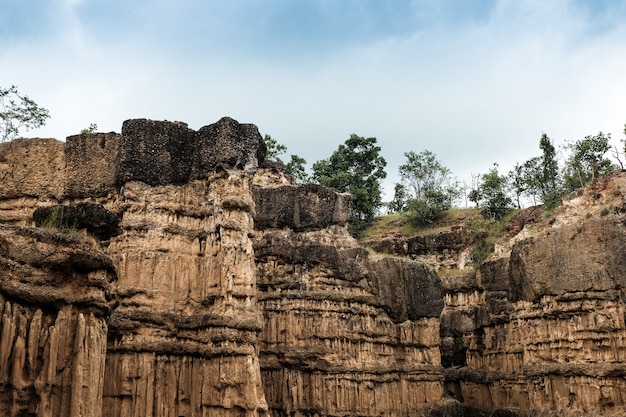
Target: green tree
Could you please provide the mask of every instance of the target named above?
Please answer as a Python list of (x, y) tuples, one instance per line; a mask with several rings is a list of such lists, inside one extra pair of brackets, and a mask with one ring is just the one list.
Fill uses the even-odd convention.
[(407, 197), (408, 199), (406, 187), (401, 183), (396, 183), (394, 187), (394, 196), (391, 202), (387, 204), (389, 211), (393, 213), (398, 213), (403, 212), (407, 210)]
[(534, 206), (539, 201), (543, 203), (547, 208), (551, 208), (558, 203), (561, 195), (561, 182), (555, 148), (545, 132), (540, 139), (539, 146), (542, 151), (543, 155), (530, 158), (522, 164), (517, 163), (513, 170), (509, 172), (509, 178), (511, 189), (515, 194), (517, 207), (521, 207), (520, 200), (521, 196), (525, 195), (532, 198)]
[(558, 162), (556, 158), (556, 149), (547, 135), (544, 132), (540, 140), (539, 146), (542, 151), (541, 168), (542, 166), (542, 190), (541, 190), (543, 199), (550, 195), (558, 192), (560, 188), (560, 183)]
[(542, 161), (542, 157), (532, 157), (523, 163), (523, 176), (526, 189), (526, 194), (533, 198), (533, 204), (537, 205), (537, 200), (542, 201), (543, 191), (545, 186), (544, 183)]
[(49, 116), (49, 111), (39, 105), (27, 96), (20, 94), (16, 86), (13, 85), (7, 89), (0, 87), (0, 143), (12, 140), (18, 136), (21, 128), (30, 129), (38, 128), (44, 125)]
[(306, 171), (306, 160), (298, 155), (292, 154), (288, 163), (284, 164), (280, 156), (286, 152), (287, 146), (283, 145), (269, 135), (264, 135), (264, 140), (266, 147), (266, 159), (273, 162), (284, 165), (286, 171), (293, 176), (296, 182), (304, 183), (309, 181), (309, 177)]
[(515, 194), (517, 207), (521, 209), (521, 204), (520, 199), (523, 194), (526, 193), (527, 189), (524, 166), (518, 163), (516, 163), (515, 167), (509, 173), (509, 177), (511, 184), (512, 189)]
[(411, 219), (413, 223), (419, 226), (431, 223), (439, 218), (443, 212), (450, 208), (454, 199), (460, 195), (460, 187), (452, 178), (450, 170), (439, 162), (435, 154), (425, 149), (422, 153), (405, 152), (406, 163), (399, 167), (400, 177), (411, 193), (407, 201), (408, 208), (411, 213)]
[(290, 173), (294, 177), (296, 181), (301, 183), (305, 183), (309, 181), (309, 177), (306, 171), (306, 165), (307, 161), (303, 158), (292, 154), (290, 162), (285, 165), (286, 171)]
[(595, 136), (587, 136), (583, 139), (577, 141), (566, 146), (572, 152), (566, 163), (565, 174), (566, 188), (573, 189), (583, 187), (591, 182), (597, 177), (605, 174), (611, 171), (615, 168), (611, 161), (604, 156), (609, 149), (610, 134), (604, 134), (601, 132)]
[(492, 218), (496, 220), (500, 219), (509, 212), (512, 206), (512, 200), (507, 194), (508, 190), (507, 177), (498, 173), (498, 164), (496, 162), (488, 173), (482, 175), (479, 187), (480, 190), (478, 194), (483, 206), (482, 214), (486, 218)]
[(96, 132), (98, 128), (98, 125), (94, 123), (90, 123), (89, 127), (82, 129), (80, 133), (83, 134), (91, 134)]
[(332, 188), (339, 192), (348, 192), (352, 194), (352, 216), (349, 226), (349, 231), (355, 236), (366, 227), (372, 220), (378, 208), (382, 205), (380, 183), (386, 176), (386, 161), (380, 154), (381, 149), (376, 144), (376, 138), (366, 138), (353, 135), (337, 148), (329, 158), (315, 162), (312, 168), (313, 172), (312, 179), (319, 184)]
[(279, 156), (286, 152), (287, 148), (285, 145), (278, 143), (278, 141), (270, 136), (267, 133), (264, 137), (264, 141), (267, 149), (266, 155), (266, 159), (275, 162), (282, 162)]

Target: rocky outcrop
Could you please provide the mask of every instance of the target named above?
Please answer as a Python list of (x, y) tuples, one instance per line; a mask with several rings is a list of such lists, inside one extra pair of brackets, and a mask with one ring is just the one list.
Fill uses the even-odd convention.
[(617, 173), (601, 180), (585, 193), (565, 202), (563, 208), (550, 219), (545, 219), (546, 229), (533, 222), (536, 232), (528, 238), (513, 237), (511, 251), (507, 256), (489, 261), (476, 272), (445, 279), (446, 303), (442, 316), (442, 347), (448, 391), (465, 404), (489, 413), (501, 410), (521, 416), (541, 415), (552, 416), (625, 416), (626, 399), (622, 394), (624, 387), (625, 322), (624, 285), (626, 254), (623, 243), (626, 239), (626, 218), (618, 208), (622, 205), (622, 193), (626, 188), (626, 175)]
[[(29, 141), (0, 147), (3, 162), (9, 167), (0, 215), (6, 223), (47, 226), (83, 238), (102, 248), (111, 268), (115, 267), (117, 277), (112, 310), (98, 316), (102, 343), (92, 354), (100, 353), (99, 377), (94, 379), (89, 392), (98, 396), (90, 402), (97, 415), (118, 416), (139, 416), (264, 415), (267, 409), (258, 365), (257, 336), (262, 327), (262, 316), (256, 301), (254, 256), (250, 236), (253, 232), (253, 203), (250, 183), (254, 170), (266, 149), (256, 127), (225, 118), (196, 132), (179, 123), (131, 120), (124, 123), (121, 135), (113, 133), (72, 136), (65, 145), (55, 141), (34, 141), (35, 150), (28, 150)], [(51, 248), (46, 263), (53, 269), (62, 269), (76, 280), (89, 264), (84, 256), (71, 265)], [(32, 163), (42, 171), (35, 181), (26, 182), (20, 165)], [(43, 303), (32, 285), (22, 292), (22, 298), (40, 309)], [(19, 402), (37, 411), (45, 405), (42, 399), (21, 395)], [(56, 344), (78, 345), (69, 329)], [(1, 352), (5, 355), (26, 355), (14, 339), (4, 338), (19, 347)], [(55, 415), (93, 415), (64, 408)], [(57, 327), (51, 319), (43, 321), (44, 331), (51, 332)], [(16, 398), (16, 389), (5, 385), (6, 399)], [(2, 297), (15, 296), (8, 284), (0, 289)], [(50, 163), (35, 165), (44, 153)], [(14, 239), (7, 239), (5, 246), (13, 251)], [(27, 319), (16, 318), (22, 327), (30, 325)], [(14, 330), (3, 323), (2, 334)], [(78, 371), (88, 369), (82, 362), (76, 365)], [(31, 350), (31, 361), (42, 360)], [(52, 190), (44, 178), (54, 178)], [(63, 286), (68, 295), (80, 295)]]
[(372, 257), (351, 238), (344, 227), (347, 217), (338, 196), (321, 187), (280, 186), (255, 190), (254, 198), (257, 203), (258, 232), (254, 240), (257, 271), (258, 298), (265, 320), (260, 337), (260, 360), (263, 385), (271, 415), (321, 415), (330, 416), (349, 415), (372, 416), (388, 413), (392, 415), (422, 415), (433, 410), (440, 404), (443, 394), (439, 352), (439, 315), (443, 306), (441, 282), (431, 269), (408, 259)]
[(380, 253), (390, 254), (407, 257), (421, 261), (439, 269), (462, 269), (473, 262), (471, 258), (471, 246), (479, 239), (485, 236), (481, 233), (476, 233), (464, 226), (453, 226), (451, 229), (429, 234), (408, 237), (400, 236), (390, 237), (378, 240), (369, 240), (362, 243)]
[(0, 225), (0, 416), (81, 416), (98, 417), (102, 415), (102, 394), (107, 344), (107, 327), (106, 320), (111, 308), (111, 291), (115, 273), (112, 261), (82, 237), (56, 233), (40, 229)]
[(126, 183), (118, 204), (124, 205), (120, 234), (112, 238), (107, 250), (118, 268), (118, 304), (111, 317), (103, 404), (114, 416), (137, 415), (242, 415), (263, 415), (267, 409), (261, 382), (257, 351), (257, 335), (262, 325), (261, 313), (256, 302), (254, 256), (249, 236), (252, 232), (250, 176), (242, 171), (218, 171), (212, 177), (178, 186), (151, 186), (138, 182)]
[(58, 204), (63, 200), (66, 180), (65, 167), (64, 143), (54, 139), (17, 139), (10, 142), (0, 143), (0, 220), (6, 223), (27, 225), (31, 224), (31, 216), (34, 209), (42, 205)]
[(23, 416), (429, 416), (625, 416), (626, 297), (625, 293), (626, 173), (600, 178), (591, 189), (569, 197), (559, 211), (546, 220), (538, 209), (518, 214), (488, 263), (472, 265), (472, 249), (482, 237), (465, 226), (413, 238), (394, 237), (362, 247), (346, 232), (350, 197), (316, 185), (297, 186), (276, 164), (264, 163), (265, 147), (256, 127), (225, 118), (196, 132), (181, 122), (125, 121), (121, 132), (70, 136), (65, 144), (51, 139), (19, 140), (0, 146), (0, 415)]

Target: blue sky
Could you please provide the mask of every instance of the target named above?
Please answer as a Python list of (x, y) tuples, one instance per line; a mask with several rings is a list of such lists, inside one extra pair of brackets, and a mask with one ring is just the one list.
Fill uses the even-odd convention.
[(13, 84), (51, 112), (47, 126), (24, 135), (63, 139), (96, 122), (100, 131), (120, 131), (123, 120), (140, 117), (185, 121), (195, 130), (228, 115), (242, 122), (257, 124), (262, 134), (269, 134), (311, 163), (328, 156), (353, 133), (376, 137), (388, 163), (385, 187), (389, 195), (406, 151), (432, 150), (460, 181), (470, 181), (471, 174), (484, 173), (497, 161), (504, 173), (516, 164), (539, 154), (538, 143), (543, 131), (558, 145), (603, 131), (612, 133), (616, 145), (622, 137), (626, 115), (626, 1), (616, 0), (249, 0), (0, 0), (0, 86)]

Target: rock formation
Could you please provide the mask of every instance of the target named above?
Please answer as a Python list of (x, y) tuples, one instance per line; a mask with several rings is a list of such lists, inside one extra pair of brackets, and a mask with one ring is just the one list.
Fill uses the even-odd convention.
[(0, 415), (15, 416), (432, 416), (626, 416), (625, 356), (626, 352), (625, 298), (626, 174), (619, 173), (596, 180), (594, 187), (566, 200), (562, 209), (546, 220), (536, 209), (519, 214), (493, 257), (479, 267), (471, 264), (472, 245), (482, 236), (462, 227), (425, 236), (368, 242), (369, 249), (360, 246), (347, 232), (350, 197), (316, 185), (296, 185), (276, 166), (264, 162), (266, 148), (256, 127), (225, 118), (196, 132), (183, 123), (140, 119), (125, 121), (121, 132), (73, 135), (65, 143), (50, 139), (20, 139), (0, 146)]
[(102, 395), (107, 344), (107, 327), (106, 318), (111, 308), (111, 285), (115, 276), (114, 267), (110, 259), (81, 238), (34, 228), (0, 225), (0, 314), (2, 318), (0, 332), (0, 416), (101, 416)]
[(507, 412), (522, 416), (541, 415), (578, 416), (625, 416), (626, 410), (624, 356), (626, 352), (625, 304), (623, 291), (626, 267), (626, 218), (623, 211), (626, 186), (626, 175), (620, 172), (599, 179), (592, 188), (566, 200), (564, 206), (549, 219), (529, 225), (533, 232), (523, 229), (506, 244), (510, 249), (505, 255), (487, 262), (478, 271), (445, 278), (446, 304), (442, 316), (442, 354), (446, 359), (446, 384), (448, 391), (465, 404), (490, 412)]
[(310, 185), (304, 187), (284, 185), (272, 188), (256, 188), (254, 194), (258, 233), (253, 243), (257, 262), (257, 281), (259, 305), (264, 314), (265, 324), (260, 336), (260, 362), (264, 389), (270, 411), (274, 416), (295, 415), (421, 415), (441, 402), (443, 393), (439, 351), (439, 315), (443, 306), (440, 280), (431, 269), (410, 260), (373, 257), (348, 236), (344, 227), (349, 215), (347, 196), (337, 195), (322, 187)]

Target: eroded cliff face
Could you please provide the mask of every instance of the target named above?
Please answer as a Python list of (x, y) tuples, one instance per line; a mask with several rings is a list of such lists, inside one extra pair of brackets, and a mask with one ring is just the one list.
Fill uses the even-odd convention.
[[(51, 140), (19, 141), (0, 147), (0, 158), (7, 167), (3, 172), (2, 219), (7, 223), (31, 225), (34, 211), (37, 224), (44, 226), (48, 218), (57, 225), (85, 229), (101, 247), (102, 254), (116, 273), (113, 308), (98, 322), (104, 329), (101, 347), (89, 351), (97, 357), (101, 373), (90, 386), (98, 398), (90, 404), (93, 415), (122, 416), (196, 416), (265, 415), (267, 408), (262, 386), (257, 351), (257, 336), (262, 327), (262, 316), (256, 300), (255, 269), (251, 237), (253, 230), (253, 203), (250, 183), (254, 170), (266, 150), (256, 127), (225, 118), (196, 132), (179, 123), (131, 120), (124, 123), (121, 134), (78, 135), (68, 138), (66, 146)], [(27, 398), (32, 415), (70, 415), (65, 409), (46, 413), (38, 399)], [(42, 173), (27, 183), (25, 169), (29, 166), (41, 169)], [(47, 262), (56, 268), (56, 253), (52, 249)], [(66, 333), (62, 343), (81, 343)], [(33, 294), (29, 302), (36, 306), (44, 301)], [(34, 336), (25, 336), (26, 343), (36, 343)], [(17, 391), (9, 389), (4, 391), (9, 399)], [(86, 267), (77, 261), (73, 269), (81, 270)], [(2, 349), (2, 357), (9, 357), (12, 351)], [(2, 271), (2, 282), (13, 282)], [(83, 384), (79, 378), (64, 384)], [(3, 324), (2, 334), (13, 330)], [(7, 247), (12, 247), (14, 239), (6, 239)], [(36, 351), (29, 354), (38, 361)], [(65, 289), (68, 283), (59, 278)], [(92, 415), (80, 412), (71, 415)]]
[(260, 336), (260, 361), (265, 393), (270, 411), (276, 416), (291, 415), (424, 415), (440, 404), (443, 394), (439, 350), (439, 315), (443, 306), (440, 280), (430, 268), (409, 260), (373, 257), (350, 237), (344, 226), (349, 217), (348, 196), (333, 193), (323, 187), (283, 185), (278, 187), (255, 188), (257, 232), (254, 241), (259, 305), (264, 314), (264, 328)]
[(496, 256), (478, 268), (471, 265), (471, 248), (478, 236), (461, 227), (429, 236), (368, 243), (383, 255), (360, 246), (346, 231), (350, 197), (315, 185), (298, 186), (275, 165), (263, 163), (265, 147), (256, 127), (225, 118), (196, 132), (182, 123), (139, 119), (125, 122), (121, 132), (71, 136), (65, 143), (50, 139), (18, 140), (0, 146), (0, 415), (23, 416), (431, 416), (543, 415), (548, 416), (624, 416), (625, 288), (626, 174), (620, 173), (598, 180), (594, 187), (566, 201), (562, 209), (545, 221), (535, 209), (517, 217), (506, 240), (498, 242)]
[(506, 410), (521, 416), (540, 415), (579, 416), (624, 416), (626, 407), (624, 392), (625, 326), (624, 283), (626, 267), (626, 221), (623, 192), (626, 188), (626, 174), (616, 173), (597, 181), (593, 187), (566, 201), (563, 207), (549, 219), (521, 231), (502, 247), (510, 248), (506, 254), (483, 265), (478, 271), (443, 279), (447, 301), (442, 316), (442, 352), (445, 357), (447, 389), (462, 402), (487, 412)]
[(109, 258), (82, 238), (34, 228), (0, 225), (0, 386), (0, 416), (101, 416), (107, 336), (107, 318), (111, 305), (111, 288), (115, 275), (114, 267)]

